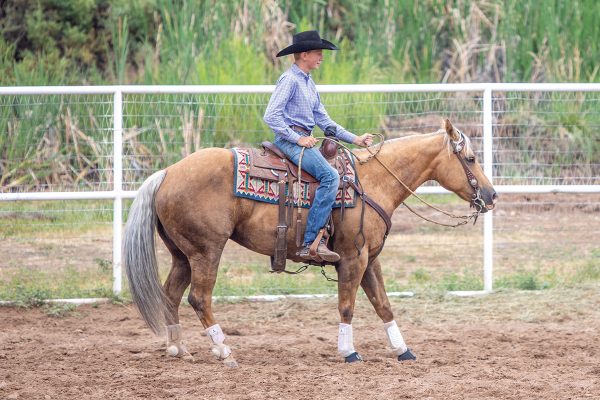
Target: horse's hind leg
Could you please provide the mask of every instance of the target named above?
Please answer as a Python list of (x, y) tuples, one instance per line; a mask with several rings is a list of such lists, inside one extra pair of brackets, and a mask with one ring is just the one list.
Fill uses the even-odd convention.
[(195, 311), (211, 341), (212, 349), (213, 354), (226, 365), (230, 367), (236, 367), (237, 363), (231, 353), (231, 349), (224, 343), (225, 336), (220, 326), (217, 322), (212, 311), (212, 293), (216, 281), (219, 262), (224, 242), (222, 246), (218, 246), (204, 253), (197, 253), (189, 258), (192, 272), (191, 279), (191, 289), (188, 297), (188, 301)]
[(385, 289), (379, 260), (376, 258), (370, 262), (362, 278), (361, 285), (379, 317), (384, 321), (384, 328), (387, 334), (390, 346), (397, 355), (399, 361), (412, 360), (417, 359), (406, 345), (398, 327), (394, 319), (390, 304)]
[(168, 355), (182, 358), (188, 361), (193, 361), (193, 358), (182, 341), (182, 328), (179, 322), (179, 314), (178, 312), (182, 297), (190, 283), (191, 277), (191, 268), (187, 256), (170, 240), (159, 223), (158, 231), (166, 246), (170, 252), (172, 257), (172, 266), (167, 278), (163, 286), (164, 291), (169, 301), (168, 310), (165, 316), (166, 323), (167, 349)]

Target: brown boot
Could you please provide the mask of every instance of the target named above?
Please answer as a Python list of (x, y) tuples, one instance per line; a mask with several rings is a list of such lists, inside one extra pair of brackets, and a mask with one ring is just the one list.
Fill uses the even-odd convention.
[(330, 250), (327, 246), (324, 239), (321, 239), (317, 248), (317, 253), (319, 257), (325, 261), (330, 262), (336, 262), (340, 260), (340, 258), (339, 254)]
[(303, 259), (306, 260), (312, 260), (312, 258), (310, 255), (310, 245), (304, 245), (300, 251), (296, 254), (299, 256)]
[(336, 253), (327, 248), (326, 244), (324, 239), (321, 239), (317, 248), (317, 255), (322, 259), (320, 260), (313, 258), (310, 254), (310, 245), (304, 245), (301, 250), (297, 253), (300, 257), (306, 260), (311, 260), (321, 262), (319, 261), (335, 262), (339, 261), (340, 257), (339, 254)]

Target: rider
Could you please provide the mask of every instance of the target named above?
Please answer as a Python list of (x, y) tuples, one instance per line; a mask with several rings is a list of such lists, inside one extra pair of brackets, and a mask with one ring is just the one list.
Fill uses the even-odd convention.
[[(302, 168), (319, 180), (320, 184), (315, 193), (313, 202), (308, 215), (303, 245), (298, 255), (304, 259), (311, 259), (309, 248), (327, 222), (335, 199), (339, 184), (339, 173), (330, 165), (315, 147), (317, 140), (311, 133), (316, 124), (324, 131), (343, 141), (361, 146), (371, 145), (373, 135), (367, 133), (360, 136), (355, 135), (336, 123), (330, 118), (321, 102), (314, 83), (309, 72), (319, 67), (323, 59), (322, 49), (339, 50), (334, 44), (321, 38), (318, 32), (313, 30), (299, 33), (293, 36), (293, 44), (278, 52), (277, 57), (294, 54), (294, 64), (282, 74), (271, 97), (264, 116), (264, 121), (275, 133), (275, 144), (297, 165), (299, 161), (301, 149), (305, 148), (302, 160)], [(323, 238), (317, 246), (317, 253), (322, 260), (335, 263), (340, 258), (338, 254), (328, 249)]]

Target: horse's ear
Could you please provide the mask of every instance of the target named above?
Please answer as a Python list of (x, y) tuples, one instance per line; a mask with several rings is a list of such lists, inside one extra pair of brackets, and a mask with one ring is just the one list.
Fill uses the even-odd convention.
[(454, 142), (460, 140), (460, 136), (457, 130), (454, 128), (449, 119), (445, 119), (444, 123), (446, 132)]

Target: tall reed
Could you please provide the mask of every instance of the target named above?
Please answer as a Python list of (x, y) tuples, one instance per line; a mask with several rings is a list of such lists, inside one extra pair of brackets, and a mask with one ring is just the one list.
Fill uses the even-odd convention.
[[(423, 0), (419, 1), (379, 0), (354, 1), (230, 0), (114, 0), (108, 3), (99, 0), (85, 5), (97, 20), (106, 24), (106, 45), (90, 51), (78, 50), (79, 59), (70, 58), (69, 53), (46, 47), (17, 51), (16, 43), (0, 38), (0, 85), (51, 85), (122, 83), (166, 84), (272, 84), (291, 62), (289, 57), (275, 58), (275, 52), (290, 43), (293, 32), (318, 28), (322, 36), (338, 44), (341, 51), (325, 53), (325, 63), (312, 76), (320, 84), (467, 82), (490, 81), (541, 81), (599, 82), (600, 26), (595, 19), (600, 13), (600, 2), (593, 0), (538, 2), (534, 0)], [(2, 98), (0, 110), (0, 182), (4, 191), (22, 185), (38, 186), (73, 183), (85, 186), (97, 180), (109, 183), (111, 166), (105, 157), (96, 155), (94, 144), (110, 151), (110, 139), (106, 137), (111, 109), (104, 100), (77, 102), (60, 96)], [(232, 96), (174, 96), (135, 98), (125, 104), (124, 122), (132, 176), (166, 163), (201, 146), (223, 146), (257, 142), (271, 135), (261, 119), (268, 97), (262, 96), (240, 100)], [(591, 129), (598, 122), (593, 110), (581, 109), (577, 103), (558, 105), (537, 124), (566, 126), (578, 154), (588, 161), (597, 160), (600, 149)], [(358, 132), (375, 129), (386, 130), (396, 122), (379, 120), (375, 115), (398, 115), (406, 111), (386, 100), (386, 106), (377, 106), (378, 98), (366, 95), (359, 99), (350, 95), (329, 111), (338, 122)], [(82, 63), (81, 54), (95, 54), (106, 62)], [(239, 101), (245, 102), (245, 116), (239, 115)], [(46, 2), (40, 2), (34, 7), (50, 7)], [(326, 104), (332, 98), (323, 95)], [(43, 149), (55, 149), (52, 155)], [(35, 15), (45, 15), (36, 8)], [(555, 130), (552, 135), (565, 135)]]

